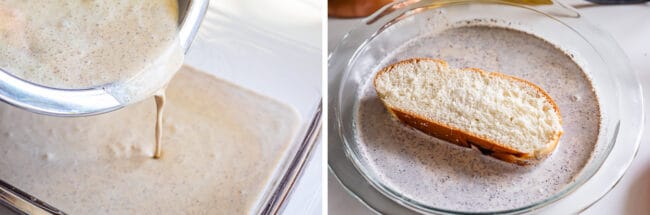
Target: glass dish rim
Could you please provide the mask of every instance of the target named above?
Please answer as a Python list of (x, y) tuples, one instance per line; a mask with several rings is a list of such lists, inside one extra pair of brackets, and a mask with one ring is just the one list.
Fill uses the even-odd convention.
[[(416, 201), (402, 196), (377, 180), (371, 177), (365, 168), (355, 156), (354, 152), (351, 148), (350, 141), (355, 142), (356, 141), (347, 137), (343, 131), (342, 110), (342, 100), (343, 86), (339, 86), (334, 92), (333, 104), (336, 108), (333, 113), (335, 117), (333, 129), (337, 131), (344, 153), (355, 169), (364, 179), (368, 183), (381, 194), (404, 207), (418, 212), (453, 213), (473, 214), (496, 213), (523, 213), (545, 207), (559, 200), (564, 198), (582, 186), (598, 172), (608, 159), (619, 137), (620, 119), (615, 127), (615, 131), (610, 143), (606, 148), (604, 152), (604, 157), (597, 162), (587, 173), (581, 171), (580, 175), (585, 174), (585, 176), (576, 179), (561, 190), (550, 197), (532, 204), (517, 208), (497, 211), (478, 212), (455, 211), (427, 206)], [(580, 35), (594, 50), (598, 50), (589, 39), (585, 38), (581, 33), (572, 26), (555, 17), (541, 10), (524, 5), (505, 1), (495, 0), (444, 0), (440, 1), (429, 1), (428, 8), (438, 8), (446, 6), (462, 4), (485, 3), (519, 7), (539, 14), (556, 21)], [(390, 8), (402, 2), (397, 2), (386, 6), (364, 20), (364, 23), (369, 20), (376, 21), (378, 17), (393, 13), (407, 14), (412, 8), (406, 10), (398, 9), (394, 11), (389, 11)], [(362, 23), (345, 35), (336, 48), (330, 54), (329, 61), (331, 67), (332, 56), (336, 56), (345, 40), (350, 38), (355, 30), (364, 28), (365, 27)], [(356, 49), (350, 55), (350, 59), (354, 59), (360, 49), (365, 46), (367, 42), (374, 38), (381, 29), (361, 42), (353, 42), (351, 47)], [(344, 184), (342, 179), (336, 174), (336, 170), (328, 163), (329, 169), (342, 184), (346, 191), (352, 194), (357, 199), (361, 200), (366, 206), (370, 207), (363, 198), (355, 193)], [(351, 62), (348, 58), (341, 61), (347, 63), (341, 71), (341, 77), (335, 80), (340, 84), (349, 77), (350, 73), (347, 68)], [(634, 144), (634, 156), (639, 149), (638, 148), (643, 126), (643, 119), (641, 119), (640, 128)], [(631, 163), (633, 157), (624, 167), (622, 173), (617, 175), (617, 182), (621, 178)], [(640, 83), (636, 82), (636, 86), (632, 86), (640, 90), (639, 94), (641, 98), (641, 108), (643, 107), (642, 94)], [(560, 4), (559, 6), (572, 11), (572, 8)], [(620, 96), (616, 105), (620, 105), (622, 101)], [(603, 142), (609, 142), (609, 139), (604, 139)], [(622, 90), (617, 85), (617, 90)], [(637, 74), (630, 69), (635, 76)], [(614, 187), (612, 185), (609, 190)], [(573, 10), (578, 15), (577, 11)]]
[[(276, 214), (282, 210), (285, 202), (295, 186), (296, 182), (300, 177), (306, 165), (321, 134), (322, 120), (322, 97), (313, 108), (310, 114), (307, 122), (297, 134), (290, 147), (295, 147), (295, 153), (289, 155), (293, 156), (287, 156), (282, 158), (282, 162), (278, 164), (277, 177), (271, 177), (278, 180), (270, 184), (268, 192), (262, 193), (261, 199), (255, 207), (258, 214)], [(291, 152), (291, 148), (286, 152)]]

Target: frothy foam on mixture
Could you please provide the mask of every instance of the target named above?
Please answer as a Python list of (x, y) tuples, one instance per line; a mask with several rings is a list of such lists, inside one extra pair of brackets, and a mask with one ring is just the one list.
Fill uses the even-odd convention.
[(281, 103), (193, 69), (183, 68), (167, 87), (163, 141), (165, 146), (162, 158), (152, 159), (154, 144), (154, 128), (156, 112), (152, 98), (117, 111), (92, 117), (72, 118), (59, 118), (34, 114), (0, 103), (0, 171), (1, 179), (70, 214), (239, 214), (254, 213), (256, 203), (271, 183), (271, 179), (295, 134), (299, 121), (297, 113), (291, 108)]
[[(178, 6), (176, 0), (143, 0), (75, 1), (58, 0), (38, 1), (8, 0), (0, 2), (0, 63), (0, 67), (17, 76), (35, 83), (56, 88), (86, 88), (121, 81), (128, 81), (136, 75), (148, 71), (157, 74), (148, 76), (146, 81), (141, 81), (136, 84), (167, 82), (182, 64), (182, 53), (176, 37), (178, 22)], [(117, 94), (131, 94), (139, 89), (123, 89)], [(130, 95), (118, 95), (118, 100), (131, 100)]]
[(433, 207), (471, 212), (513, 209), (541, 201), (556, 193), (572, 182), (589, 160), (595, 147), (600, 127), (600, 114), (598, 101), (590, 80), (578, 65), (565, 53), (548, 42), (529, 34), (505, 28), (480, 26), (450, 28), (440, 33), (416, 38), (389, 55), (381, 67), (405, 59), (416, 57), (428, 57), (446, 60), (454, 68), (474, 67), (490, 71), (497, 71), (531, 81), (546, 90), (559, 106), (563, 121), (564, 133), (555, 152), (541, 164), (531, 167), (521, 167), (484, 156), (474, 150), (462, 148), (439, 140), (407, 127), (391, 117), (377, 96), (370, 80), (360, 90), (360, 99), (355, 119), (357, 140), (363, 161), (382, 183), (391, 189), (412, 199)]

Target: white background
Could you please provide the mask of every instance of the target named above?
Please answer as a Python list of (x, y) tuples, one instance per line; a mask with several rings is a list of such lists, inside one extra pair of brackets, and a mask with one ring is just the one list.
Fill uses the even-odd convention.
[[(650, 108), (650, 4), (615, 6), (594, 6), (581, 1), (572, 1), (567, 3), (578, 7), (578, 11), (589, 21), (612, 35), (630, 59), (632, 68), (638, 73), (643, 89), (646, 114)], [(650, 126), (646, 126), (641, 140), (641, 144), (638, 154), (630, 168), (616, 187), (596, 204), (586, 210), (583, 214), (650, 214)], [(346, 193), (339, 183), (330, 173), (328, 177), (328, 204), (329, 214), (373, 214), (355, 199)], [(358, 20), (328, 19), (328, 52), (331, 52), (345, 33), (355, 26)]]

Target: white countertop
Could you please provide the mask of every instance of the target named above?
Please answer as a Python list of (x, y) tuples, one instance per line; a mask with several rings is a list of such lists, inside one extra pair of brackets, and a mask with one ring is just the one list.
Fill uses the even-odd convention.
[[(643, 4), (639, 5), (611, 6), (593, 6), (581, 7), (577, 10), (593, 24), (611, 34), (613, 38), (617, 41), (629, 58), (633, 69), (637, 72), (643, 87), (645, 110), (650, 110), (649, 104), (650, 98), (650, 4)], [(646, 126), (641, 141), (641, 145), (637, 156), (628, 170), (617, 186), (598, 202), (584, 212), (583, 214), (650, 214), (650, 126)], [(373, 213), (358, 201), (350, 196), (330, 173), (328, 177), (328, 209), (330, 214), (371, 214)], [(331, 52), (345, 33), (355, 26), (358, 20), (354, 19), (343, 20), (339, 19), (328, 19), (328, 52)], [(568, 4), (574, 5), (587, 4), (581, 1), (572, 1)]]

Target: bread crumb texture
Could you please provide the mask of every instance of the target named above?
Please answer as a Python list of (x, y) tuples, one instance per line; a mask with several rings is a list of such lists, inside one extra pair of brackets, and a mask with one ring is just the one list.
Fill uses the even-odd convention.
[(375, 88), (379, 97), (391, 112), (396, 110), (454, 130), (459, 130), (466, 135), (477, 137), (491, 143), (496, 144), (496, 148), (507, 148), (528, 156), (534, 156), (550, 153), (557, 143), (562, 132), (562, 123), (560, 114), (556, 104), (547, 93), (537, 86), (527, 81), (495, 72), (486, 72), (475, 68), (458, 69), (450, 68), (445, 61), (430, 59), (410, 59), (390, 65), (378, 72), (374, 81)]

